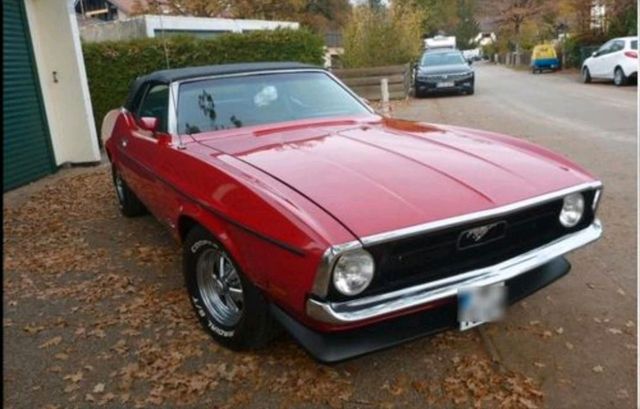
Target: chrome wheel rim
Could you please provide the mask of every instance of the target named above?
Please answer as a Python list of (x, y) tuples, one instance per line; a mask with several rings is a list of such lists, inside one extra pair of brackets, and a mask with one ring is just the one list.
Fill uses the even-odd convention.
[(621, 84), (622, 81), (621, 72), (619, 69), (615, 71), (615, 82), (617, 85)]
[(124, 183), (122, 179), (118, 173), (116, 171), (115, 178), (115, 186), (118, 199), (121, 204), (124, 200)]
[(203, 251), (198, 258), (196, 269), (197, 281), (200, 296), (205, 307), (218, 323), (228, 327), (234, 326), (241, 319), (244, 304), (242, 284), (236, 268), (224, 251), (210, 248)]

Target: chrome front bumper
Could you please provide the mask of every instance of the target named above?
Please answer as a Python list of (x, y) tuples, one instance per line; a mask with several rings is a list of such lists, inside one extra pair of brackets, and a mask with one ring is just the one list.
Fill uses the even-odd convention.
[(495, 265), (435, 281), (379, 295), (370, 296), (343, 302), (335, 303), (320, 301), (311, 298), (307, 300), (306, 311), (309, 317), (321, 322), (336, 324), (348, 324), (379, 317), (430, 303), (457, 295), (459, 289), (469, 286), (483, 286), (506, 281), (545, 264), (556, 258), (596, 240), (602, 235), (602, 227), (600, 221), (596, 219), (589, 227), (556, 240), (541, 247)]

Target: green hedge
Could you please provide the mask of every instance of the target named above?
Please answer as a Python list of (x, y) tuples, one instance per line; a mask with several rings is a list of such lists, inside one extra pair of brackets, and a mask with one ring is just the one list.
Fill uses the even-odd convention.
[(170, 68), (228, 63), (267, 61), (295, 61), (321, 65), (323, 60), (323, 39), (307, 30), (278, 29), (271, 31), (258, 31), (240, 34), (235, 33), (222, 35), (213, 39), (199, 39), (192, 37), (175, 37), (139, 39), (119, 42), (83, 43), (83, 52), (96, 125), (99, 133), (101, 121), (107, 112), (122, 105), (127, 95), (130, 83), (137, 77), (158, 70), (167, 68), (165, 53), (166, 47)]

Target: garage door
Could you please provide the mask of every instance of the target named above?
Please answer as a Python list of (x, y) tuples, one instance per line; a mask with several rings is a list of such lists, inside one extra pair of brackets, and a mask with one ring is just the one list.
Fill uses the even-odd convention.
[(55, 166), (47, 124), (32, 50), (23, 0), (2, 0), (3, 16), (3, 192), (37, 179), (54, 171)]

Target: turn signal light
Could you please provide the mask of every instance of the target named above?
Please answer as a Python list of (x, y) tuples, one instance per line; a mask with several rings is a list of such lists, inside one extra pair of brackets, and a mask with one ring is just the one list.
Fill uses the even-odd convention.
[(627, 51), (623, 53), (625, 54), (624, 55), (631, 58), (638, 58), (638, 56), (637, 52), (633, 51)]

